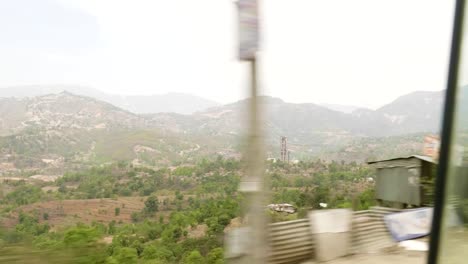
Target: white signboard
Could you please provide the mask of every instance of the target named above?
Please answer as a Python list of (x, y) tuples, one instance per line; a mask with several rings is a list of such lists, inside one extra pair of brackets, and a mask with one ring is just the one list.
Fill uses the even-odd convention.
[(239, 28), (239, 60), (251, 60), (255, 58), (255, 55), (258, 49), (258, 4), (257, 0), (238, 0)]

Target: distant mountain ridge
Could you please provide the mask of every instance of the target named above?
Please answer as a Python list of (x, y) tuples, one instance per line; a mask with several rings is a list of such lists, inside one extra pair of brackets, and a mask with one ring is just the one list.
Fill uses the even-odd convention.
[[(0, 98), (0, 134), (13, 133), (26, 126), (66, 126), (78, 128), (82, 125), (87, 130), (118, 124), (119, 127), (155, 127), (169, 129), (177, 127), (186, 133), (199, 132), (209, 134), (243, 134), (245, 130), (244, 125), (247, 117), (249, 99), (242, 100), (234, 103), (213, 107), (182, 117), (175, 113), (160, 113), (139, 115), (102, 101), (89, 97), (77, 95), (67, 92), (32, 97), (16, 98)], [(388, 136), (422, 132), (439, 132), (443, 96), (442, 92), (415, 92), (400, 97), (391, 103), (376, 110), (364, 109), (357, 109), (350, 113), (344, 113), (332, 110), (322, 106), (310, 103), (297, 104), (284, 102), (282, 99), (265, 96), (259, 97), (259, 103), (266, 128), (273, 134), (295, 137), (307, 137), (311, 134), (345, 134), (355, 136)]]
[[(0, 174), (2, 165), (13, 163), (15, 168), (42, 168), (44, 161), (53, 160), (77, 165), (86, 162), (106, 162), (114, 160), (129, 160), (136, 164), (149, 164), (154, 166), (194, 160), (205, 155), (220, 155), (237, 158), (245, 145), (244, 138), (247, 134), (249, 99), (211, 108), (188, 115), (173, 113), (136, 114), (100, 100), (67, 92), (20, 98), (0, 98)], [(278, 98), (263, 96), (258, 98), (267, 149), (268, 156), (277, 157), (280, 136), (288, 136), (288, 147), (294, 158), (310, 158), (314, 157), (364, 161), (369, 156), (376, 158), (391, 154), (413, 154), (420, 149), (424, 133), (439, 133), (443, 92), (415, 92), (401, 97), (377, 110), (357, 109), (350, 113), (342, 113), (312, 103), (300, 104), (288, 103)], [(55, 169), (64, 168), (57, 165)]]
[[(406, 144), (399, 145), (398, 149), (405, 149), (404, 145), (413, 151), (405, 150), (403, 155), (420, 151), (417, 146), (421, 145), (424, 133), (435, 134), (439, 133), (441, 120), (443, 96), (443, 92), (415, 92), (398, 98), (391, 103), (377, 110), (365, 109), (357, 109), (348, 114), (332, 110), (322, 106), (310, 103), (298, 104), (284, 102), (282, 99), (265, 96), (259, 97), (259, 106), (262, 110), (262, 120), (265, 138), (269, 152), (273, 155), (278, 151), (279, 137), (284, 136), (288, 137), (289, 148), (294, 154), (306, 157), (322, 155), (324, 151), (329, 152), (340, 151), (345, 154), (342, 148), (347, 145), (361, 144), (367, 138), (382, 138), (382, 144), (393, 141), (383, 139), (389, 137), (403, 137)], [(156, 114), (151, 116), (152, 122), (164, 128), (190, 135), (199, 135), (231, 138), (235, 137), (242, 138), (247, 132), (249, 98), (233, 103), (208, 109), (189, 116), (167, 115)], [(353, 153), (347, 153), (347, 157), (365, 156), (366, 151), (381, 143), (374, 143), (370, 145), (355, 146), (348, 148)], [(420, 134), (416, 137), (404, 138), (405, 135)], [(383, 157), (385, 153), (376, 153), (374, 157)], [(421, 140), (414, 141), (417, 137)]]
[(438, 131), (441, 123), (442, 109), (444, 99), (444, 95), (443, 91), (432, 92), (420, 91), (416, 91), (411, 93), (401, 96), (392, 102), (376, 110), (377, 113), (381, 114), (393, 123), (395, 123), (405, 128), (408, 133), (424, 131)]
[(0, 98), (12, 98), (10, 97), (20, 98), (40, 96), (50, 94), (56, 94), (65, 91), (78, 95), (88, 96), (114, 105), (137, 114), (149, 113), (172, 112), (182, 114), (189, 114), (219, 105), (217, 102), (194, 95), (181, 93), (171, 93), (156, 95), (120, 95), (110, 94), (88, 87), (65, 85), (51, 85), (45, 86), (39, 85), (33, 86), (23, 86), (0, 88)]
[(15, 98), (0, 98), (0, 135), (16, 134), (31, 128), (51, 131), (56, 130), (72, 129), (89, 131), (92, 130), (109, 130), (117, 127), (122, 128), (133, 128), (146, 126), (145, 119), (139, 116), (110, 104), (88, 97), (75, 95), (68, 92), (60, 92), (62, 93), (45, 95), (35, 97)]
[[(443, 98), (443, 92), (437, 92), (414, 92), (400, 97), (388, 104), (376, 110), (360, 108), (348, 113), (332, 110), (326, 107), (310, 103), (297, 104), (284, 102), (280, 99), (266, 96), (260, 98), (260, 103), (264, 111), (264, 121), (270, 131), (275, 131), (279, 135), (288, 135), (296, 138), (298, 134), (323, 133), (341, 133), (364, 136), (388, 136), (422, 132), (439, 132)], [(219, 119), (226, 119), (222, 126), (214, 129), (218, 131), (239, 129), (237, 120), (247, 115), (247, 100), (212, 108), (193, 115), (198, 118), (209, 117), (213, 124), (205, 124), (204, 128), (209, 127), (221, 122)]]
[(332, 110), (344, 113), (351, 113), (356, 110), (360, 108), (362, 108), (361, 107), (350, 105), (332, 104), (325, 103), (323, 104), (319, 104), (319, 105), (329, 109)]

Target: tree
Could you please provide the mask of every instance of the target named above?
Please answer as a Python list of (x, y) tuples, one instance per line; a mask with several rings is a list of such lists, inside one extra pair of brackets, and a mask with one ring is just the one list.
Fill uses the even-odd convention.
[(15, 190), (11, 192), (6, 195), (4, 200), (13, 204), (13, 203), (17, 205), (24, 205), (28, 204), (33, 203), (41, 199), (43, 195), (43, 191), (39, 187), (27, 184), (26, 184), (16, 188)]
[(178, 191), (177, 189), (175, 193), (176, 199), (177, 200), (182, 201), (184, 197), (184, 195), (180, 193), (179, 189)]
[(224, 262), (224, 258), (223, 249), (219, 247), (217, 248), (215, 248), (209, 252), (206, 258), (206, 263), (209, 264), (223, 264)]
[(173, 261), (174, 257), (174, 255), (172, 251), (161, 245), (157, 246), (153, 245), (149, 245), (145, 247), (143, 251), (142, 256), (144, 259), (154, 259), (168, 261), (168, 262)]
[(167, 242), (174, 242), (176, 241), (182, 236), (183, 232), (181, 228), (177, 226), (170, 226), (163, 231), (161, 235), (162, 241)]
[(115, 216), (119, 216), (120, 214), (120, 209), (121, 208), (117, 207), (115, 209)]
[(137, 212), (133, 212), (131, 215), (132, 222), (138, 222), (140, 219), (140, 213)]
[(358, 202), (359, 202), (357, 210), (366, 210), (368, 209), (375, 204), (375, 193), (374, 189), (370, 188), (366, 190), (359, 194), (358, 198)]
[(72, 251), (75, 259), (73, 263), (103, 263), (107, 256), (102, 245), (98, 241), (102, 234), (100, 232), (96, 227), (89, 227), (84, 225), (80, 225), (72, 228), (65, 232), (63, 239), (63, 242), (66, 247)]
[(145, 211), (149, 213), (153, 213), (158, 211), (159, 202), (157, 197), (155, 196), (149, 196), (145, 202)]
[(116, 229), (115, 224), (116, 226), (116, 223), (113, 219), (108, 225), (108, 234), (112, 234), (111, 235), (115, 233)]
[(84, 226), (76, 226), (78, 227), (71, 228), (67, 231), (65, 232), (64, 237), (64, 241), (65, 245), (72, 247), (86, 246), (92, 243), (97, 241), (100, 235), (97, 229)]
[(119, 248), (116, 253), (113, 257), (117, 260), (117, 263), (134, 264), (138, 263), (138, 256), (137, 251), (135, 248), (125, 247), (121, 247), (123, 248)]
[(195, 250), (193, 251), (192, 251), (184, 258), (182, 263), (185, 264), (205, 264), (205, 260), (202, 255), (201, 255), (199, 251)]
[(20, 233), (26, 234), (37, 235), (35, 236), (40, 235), (48, 232), (50, 227), (46, 224), (39, 224), (37, 218), (27, 214), (20, 212), (19, 217), (19, 224), (16, 225), (15, 230)]

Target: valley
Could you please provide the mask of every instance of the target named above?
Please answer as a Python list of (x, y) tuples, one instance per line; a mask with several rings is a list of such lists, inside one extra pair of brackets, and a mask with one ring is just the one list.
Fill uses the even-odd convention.
[[(224, 237), (228, 230), (247, 224), (245, 194), (238, 191), (239, 182), (245, 175), (246, 125), (248, 100), (211, 107), (190, 114), (168, 113), (134, 113), (97, 99), (67, 92), (30, 97), (0, 98), (0, 262), (14, 258), (33, 263), (171, 263), (223, 263)], [(441, 94), (429, 92), (406, 95), (378, 110), (360, 109), (345, 113), (314, 104), (293, 104), (271, 96), (258, 98), (264, 113), (262, 121), (266, 155), (266, 173), (271, 180), (271, 189), (268, 193), (270, 203), (288, 203), (296, 209), (291, 214), (265, 209), (264, 213), (271, 223), (304, 218), (309, 210), (326, 208), (351, 208), (364, 211), (375, 204), (374, 193), (375, 172), (365, 161), (422, 153), (424, 136), (438, 133), (440, 114)], [(287, 137), (291, 162), (278, 161), (280, 136)], [(31, 252), (20, 256), (16, 250)]]

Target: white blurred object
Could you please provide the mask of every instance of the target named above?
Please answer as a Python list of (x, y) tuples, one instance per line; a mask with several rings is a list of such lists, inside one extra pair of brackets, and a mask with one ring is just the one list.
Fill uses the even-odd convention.
[(326, 210), (317, 210), (309, 212), (308, 216), (311, 226), (310, 230), (316, 241), (316, 257), (319, 262), (328, 261), (348, 255), (351, 244), (351, 224), (353, 211), (346, 209), (328, 209)]
[(256, 192), (260, 192), (261, 190), (261, 183), (257, 181), (243, 181), (240, 183), (239, 190), (242, 192), (249, 193)]
[(296, 208), (292, 205), (290, 204), (285, 203), (281, 204), (269, 204), (267, 207), (271, 210), (279, 212), (294, 213), (296, 212)]
[(406, 210), (406, 211), (388, 214), (384, 216), (384, 221), (386, 226), (393, 238), (397, 241), (403, 241), (425, 236), (429, 235), (432, 223), (433, 208), (417, 208), (419, 209)]
[(398, 243), (398, 246), (401, 247), (405, 248), (405, 250), (414, 251), (428, 251), (428, 246), (427, 242), (420, 241), (414, 240), (407, 240)]
[(327, 203), (319, 203), (320, 207), (325, 208), (327, 208), (328, 204), (327, 206)]
[(226, 246), (225, 249), (225, 257), (229, 259), (230, 258), (237, 258), (248, 254), (250, 245), (250, 227), (238, 227), (240, 228), (235, 228), (231, 230), (226, 234), (225, 239)]

